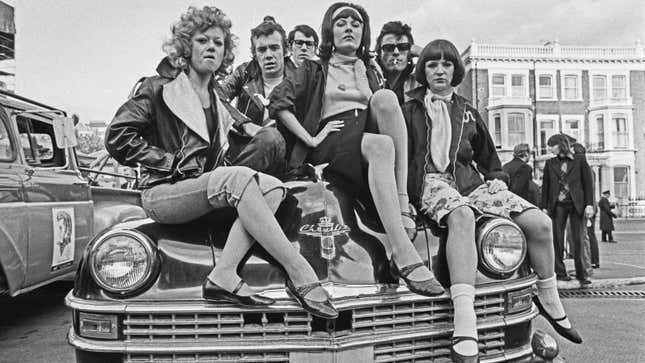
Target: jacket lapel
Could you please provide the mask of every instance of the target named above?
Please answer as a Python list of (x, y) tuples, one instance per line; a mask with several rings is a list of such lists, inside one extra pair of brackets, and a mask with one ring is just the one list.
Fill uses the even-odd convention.
[(201, 103), (197, 94), (192, 87), (188, 78), (185, 73), (181, 72), (174, 80), (163, 86), (162, 96), (164, 101), (168, 107), (185, 125), (199, 136), (206, 142), (210, 142), (210, 138), (208, 134), (205, 115), (203, 113)]

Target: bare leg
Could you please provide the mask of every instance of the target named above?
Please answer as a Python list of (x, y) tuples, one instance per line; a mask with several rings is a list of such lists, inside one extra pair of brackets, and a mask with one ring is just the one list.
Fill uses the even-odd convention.
[[(555, 281), (552, 224), (551, 220), (547, 215), (536, 209), (530, 209), (514, 217), (513, 219), (523, 231), (527, 239), (527, 243), (528, 253), (532, 268), (536, 271), (540, 279), (538, 282), (538, 297), (541, 303), (549, 315), (554, 318), (560, 318), (566, 315), (558, 294), (557, 287)], [(558, 322), (558, 324), (570, 329), (571, 325), (568, 319)]]
[(552, 223), (549, 217), (542, 212), (536, 209), (530, 209), (514, 217), (513, 219), (523, 231), (527, 239), (528, 254), (532, 268), (536, 271), (540, 279), (548, 278), (554, 275), (554, 253), (552, 239)]
[[(271, 255), (281, 264), (296, 287), (319, 281), (312, 267), (300, 253), (294, 249), (275, 218), (271, 209), (267, 204), (257, 184), (253, 181), (247, 187), (238, 204), (237, 209), (242, 226), (254, 239), (264, 247), (267, 252)], [(326, 301), (327, 296), (323, 289), (318, 288), (307, 294), (307, 298), (316, 301)]]
[[(454, 308), (454, 337), (465, 336), (477, 338), (476, 314), (474, 309), (475, 287), (477, 264), (477, 252), (475, 242), (475, 220), (473, 210), (466, 206), (455, 208), (446, 218), (449, 232), (446, 247), (446, 254), (451, 282), (451, 297)], [(453, 348), (457, 353), (468, 356), (477, 355), (478, 347), (477, 342), (470, 340), (465, 340), (456, 344)]]
[[(368, 163), (368, 182), (375, 204), (391, 245), (393, 258), (399, 267), (410, 265), (422, 261), (406, 234), (400, 216), (400, 210), (396, 195), (396, 183), (393, 170), (394, 158), (394, 148), (391, 138), (384, 135), (364, 134), (361, 146), (363, 157)], [(428, 280), (434, 276), (427, 268), (418, 268), (407, 277), (411, 280), (416, 281)]]
[[(409, 202), (407, 192), (408, 164), (408, 156), (407, 133), (406, 124), (395, 94), (389, 90), (380, 90), (374, 93), (370, 103), (370, 118), (376, 120), (380, 134), (386, 135), (390, 136), (393, 142), (395, 154), (394, 167), (396, 186), (400, 207), (402, 212), (407, 212), (409, 209)], [(405, 222), (410, 220), (406, 218)], [(409, 226), (406, 227), (414, 227), (414, 225)]]
[[(210, 280), (228, 291), (233, 291), (241, 279), (237, 274), (237, 267), (255, 241), (243, 227), (240, 219), (238, 217), (233, 224), (229, 233), (227, 240), (217, 264), (208, 276)], [(282, 189), (275, 189), (264, 195), (264, 199), (272, 214), (276, 212), (284, 197)], [(247, 285), (242, 286), (244, 287), (236, 294), (245, 296), (257, 293)]]

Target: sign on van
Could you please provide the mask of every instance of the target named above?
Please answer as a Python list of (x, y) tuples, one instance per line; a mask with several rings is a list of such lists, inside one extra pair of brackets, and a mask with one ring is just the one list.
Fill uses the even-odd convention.
[(73, 118), (58, 116), (53, 118), (53, 123), (54, 131), (56, 142), (57, 147), (63, 149), (70, 147), (75, 147), (77, 144), (76, 134), (75, 132)]

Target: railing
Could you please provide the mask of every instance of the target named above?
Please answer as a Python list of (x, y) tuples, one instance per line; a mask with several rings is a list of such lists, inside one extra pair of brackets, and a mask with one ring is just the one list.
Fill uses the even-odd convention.
[(645, 200), (633, 200), (631, 201), (621, 202), (617, 204), (618, 213), (619, 217), (626, 218), (645, 218)]
[(532, 59), (536, 58), (541, 59), (545, 58), (570, 59), (582, 59), (623, 60), (627, 59), (644, 60), (643, 48), (641, 46), (627, 47), (561, 46), (557, 44), (546, 46), (524, 45), (506, 45), (480, 44), (472, 43), (462, 54), (462, 56), (479, 57), (527, 58)]
[(633, 101), (631, 97), (604, 97), (606, 98), (594, 99), (590, 99), (590, 108), (596, 107), (603, 106), (614, 106), (618, 105), (627, 106), (631, 106)]

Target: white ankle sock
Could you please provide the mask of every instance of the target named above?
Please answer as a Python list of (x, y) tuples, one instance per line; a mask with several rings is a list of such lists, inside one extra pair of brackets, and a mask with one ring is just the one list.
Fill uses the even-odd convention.
[[(557, 319), (564, 317), (566, 314), (558, 294), (556, 278), (554, 274), (552, 277), (540, 280), (537, 281), (538, 293), (538, 299), (546, 311), (552, 318)], [(568, 319), (556, 322), (564, 328), (571, 328), (571, 325)]]
[[(454, 312), (454, 331), (453, 336), (467, 336), (477, 339), (476, 315), (474, 308), (475, 290), (474, 286), (467, 284), (455, 284), (450, 287), (451, 298), (453, 302)], [(454, 346), (456, 352), (463, 355), (470, 356), (474, 355), (478, 353), (478, 346), (477, 342), (469, 340), (465, 340)]]

